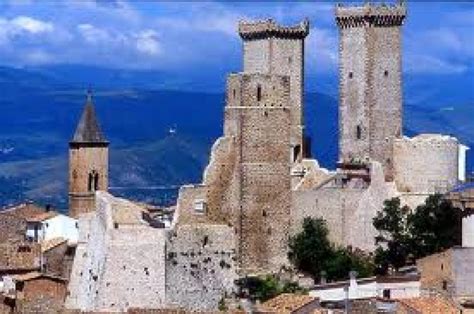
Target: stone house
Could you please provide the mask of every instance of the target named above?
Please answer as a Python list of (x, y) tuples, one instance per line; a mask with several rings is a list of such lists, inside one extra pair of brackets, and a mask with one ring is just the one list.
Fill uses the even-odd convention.
[(6, 278), (3, 296), (11, 300), (10, 304), (14, 304), (14, 311), (20, 313), (53, 313), (57, 312), (62, 308), (66, 294), (67, 281), (63, 278), (38, 272), (31, 272), (26, 274), (10, 276)]

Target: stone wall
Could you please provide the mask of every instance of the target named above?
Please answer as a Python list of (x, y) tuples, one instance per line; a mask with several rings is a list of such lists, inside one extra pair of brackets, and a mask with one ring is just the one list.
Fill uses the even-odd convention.
[(234, 229), (224, 225), (199, 224), (197, 225), (186, 225), (178, 226), (169, 237), (166, 260), (166, 298), (169, 307), (185, 308), (189, 310), (217, 310), (219, 301), (232, 295), (235, 291), (236, 269), (235, 265), (236, 255)]
[(398, 189), (403, 192), (422, 193), (433, 193), (437, 192), (444, 193), (457, 184), (458, 180), (458, 154), (459, 144), (456, 138), (448, 136), (429, 134), (424, 134), (411, 138), (397, 139), (394, 143), (394, 163), (395, 179)]
[(245, 73), (258, 73), (282, 75), (290, 77), (290, 103), (291, 111), (290, 115), (291, 127), (291, 144), (293, 149), (299, 145), (299, 154), (294, 158), (300, 161), (302, 157), (303, 141), (303, 111), (304, 63), (304, 40), (309, 32), (309, 25), (307, 21), (303, 21), (298, 26), (286, 27), (278, 25), (271, 20), (252, 23), (244, 22), (239, 23), (239, 32), (243, 40), (243, 61)]
[(23, 271), (39, 270), (41, 265), (40, 262), (41, 251), (39, 243), (23, 242), (17, 242), (13, 243), (5, 242), (0, 244), (0, 273), (13, 273)]
[[(289, 230), (290, 198), (283, 199), (269, 209), (268, 203), (282, 194), (287, 194), (291, 189), (289, 152), (291, 131), (290, 126), (289, 89), (290, 82), (288, 77), (258, 74), (241, 74), (229, 76), (229, 92), (226, 113), (229, 117), (225, 124), (237, 124), (237, 145), (238, 149), (236, 166), (235, 170), (238, 174), (239, 183), (235, 186), (239, 201), (235, 204), (228, 204), (238, 216), (234, 220), (239, 237), (239, 244), (238, 249), (240, 261), (240, 267), (248, 272), (263, 270), (278, 269), (286, 258), (286, 244)], [(234, 89), (241, 96), (233, 100)]]
[(86, 212), (94, 211), (94, 191), (89, 190), (88, 182), (90, 173), (95, 172), (98, 174), (98, 186), (97, 190), (107, 191), (108, 187), (108, 147), (103, 145), (93, 146), (85, 145), (79, 145), (71, 146), (69, 150), (69, 201), (70, 215), (76, 217), (80, 214)]
[(366, 188), (359, 188), (351, 185), (342, 186), (337, 183), (337, 176), (322, 186), (312, 189), (300, 189), (293, 191), (292, 202), (292, 234), (301, 231), (302, 222), (305, 217), (322, 218), (326, 220), (330, 232), (329, 236), (330, 240), (338, 245), (356, 247), (368, 251), (372, 251), (376, 248), (374, 239), (377, 233), (371, 221), (377, 212), (383, 209), (383, 204), (385, 200), (399, 195), (393, 183), (385, 181), (382, 167), (379, 163), (373, 162), (371, 168), (371, 184)]
[(13, 242), (21, 242), (25, 240), (26, 230), (26, 223), (25, 219), (18, 217), (13, 214), (0, 212), (0, 243)]
[(336, 19), (340, 32), (340, 44), (339, 48), (340, 66), (340, 160), (350, 162), (355, 159), (364, 161), (368, 158), (380, 162), (384, 167), (385, 175), (388, 180), (393, 179), (393, 139), (401, 137), (402, 125), (401, 49), (401, 35), (400, 30), (405, 14), (404, 6), (397, 6), (390, 8), (374, 5), (366, 5), (361, 7), (345, 8), (340, 6), (336, 10)]
[(453, 250), (448, 250), (443, 252), (425, 257), (421, 259), (417, 260), (417, 266), (420, 273), (420, 283), (422, 289), (434, 289), (438, 291), (445, 291), (451, 293), (451, 294), (455, 292), (455, 271), (453, 261)]
[(70, 294), (66, 301), (66, 307), (71, 309), (113, 311), (126, 311), (128, 307), (145, 308), (159, 308), (165, 305), (165, 250), (166, 234), (164, 230), (151, 227), (145, 221), (141, 220), (142, 209), (136, 205), (126, 200), (115, 198), (104, 192), (97, 192), (96, 197), (97, 212), (81, 216), (79, 220), (80, 239), (78, 244), (69, 286)]

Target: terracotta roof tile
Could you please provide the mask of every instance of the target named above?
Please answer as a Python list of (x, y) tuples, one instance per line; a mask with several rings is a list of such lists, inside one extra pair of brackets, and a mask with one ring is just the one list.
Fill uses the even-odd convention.
[(33, 203), (25, 203), (4, 209), (1, 213), (7, 213), (15, 216), (16, 217), (24, 219), (28, 221), (33, 217), (37, 216), (38, 215), (43, 214), (46, 212), (44, 208), (40, 207)]
[(261, 310), (266, 311), (280, 313), (290, 313), (318, 299), (308, 295), (304, 295), (287, 293), (283, 293), (261, 304)]
[(422, 297), (406, 299), (398, 299), (397, 302), (403, 307), (413, 310), (417, 311), (424, 314), (455, 314), (460, 313), (459, 309), (452, 303), (448, 300), (442, 297), (438, 296), (439, 297)]
[(43, 241), (41, 244), (41, 251), (44, 252), (48, 251), (66, 242), (68, 240), (62, 237), (58, 237), (52, 239)]

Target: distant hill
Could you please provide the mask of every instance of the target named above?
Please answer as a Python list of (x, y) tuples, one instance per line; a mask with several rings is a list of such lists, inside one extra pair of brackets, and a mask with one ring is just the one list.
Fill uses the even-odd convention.
[[(223, 93), (212, 93), (159, 89), (153, 84), (141, 84), (160, 74), (129, 73), (121, 74), (124, 78), (115, 80), (114, 75), (103, 69), (94, 97), (101, 126), (111, 143), (111, 185), (115, 194), (157, 203), (165, 203), (173, 200), (176, 194), (175, 186), (185, 183), (196, 183), (200, 181), (203, 169), (207, 163), (210, 148), (215, 139), (222, 134), (222, 124), (224, 97)], [(67, 173), (67, 144), (73, 133), (84, 103), (86, 72), (93, 76), (98, 70), (91, 68), (73, 68), (72, 74), (63, 68), (59, 71), (51, 68), (43, 69), (16, 69), (0, 67), (0, 109), (2, 116), (0, 127), (0, 206), (28, 198), (62, 207), (66, 207)], [(442, 105), (421, 106), (417, 103), (405, 104), (405, 133), (411, 135), (421, 132), (441, 132), (457, 136), (465, 143), (474, 147), (474, 107), (472, 99), (468, 98), (463, 102), (445, 100)], [(332, 96), (317, 92), (305, 94), (305, 112), (306, 132), (312, 139), (312, 153), (324, 167), (333, 168), (337, 157), (338, 137), (337, 100)], [(470, 170), (474, 164), (474, 154), (470, 154)], [(170, 128), (177, 132), (170, 133)]]

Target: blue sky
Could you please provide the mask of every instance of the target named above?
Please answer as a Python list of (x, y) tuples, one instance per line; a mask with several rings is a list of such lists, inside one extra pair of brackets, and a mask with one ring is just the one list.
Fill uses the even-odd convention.
[[(240, 40), (236, 32), (237, 22), (241, 19), (257, 19), (271, 17), (285, 24), (295, 23), (306, 17), (310, 19), (311, 29), (306, 46), (307, 77), (334, 77), (337, 72), (337, 30), (333, 19), (334, 2), (260, 2), (189, 2), (85, 1), (19, 1), (2, 1), (0, 5), (0, 64), (10, 66), (32, 66), (58, 64), (75, 64), (117, 68), (154, 70), (184, 76), (188, 75), (194, 79), (205, 79), (241, 69)], [(408, 2), (408, 17), (403, 31), (404, 72), (411, 75), (454, 76), (462, 77), (474, 73), (474, 4), (455, 2)]]

